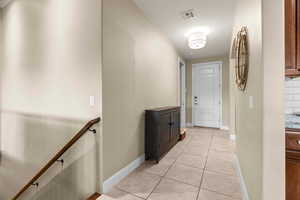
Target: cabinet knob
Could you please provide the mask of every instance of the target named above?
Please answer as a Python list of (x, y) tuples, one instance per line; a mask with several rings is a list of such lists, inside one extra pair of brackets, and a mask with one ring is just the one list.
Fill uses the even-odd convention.
[[(170, 125), (168, 126), (172, 126), (176, 123), (172, 122), (167, 123)], [(299, 142), (300, 142), (300, 141), (299, 140)]]

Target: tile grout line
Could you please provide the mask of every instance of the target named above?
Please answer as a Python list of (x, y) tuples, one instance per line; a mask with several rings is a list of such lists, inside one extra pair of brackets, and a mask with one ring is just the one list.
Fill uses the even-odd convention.
[[(150, 197), (161, 182), (164, 179), (168, 179), (179, 183), (188, 185), (199, 189), (198, 192), (196, 199), (197, 200), (198, 198), (199, 193), (201, 185), (201, 181), (200, 183), (200, 186), (196, 187), (198, 186), (193, 185), (188, 183), (182, 182), (178, 180), (173, 179), (166, 176), (170, 170), (176, 163), (180, 157), (185, 151), (184, 152), (184, 147), (182, 151), (177, 157), (176, 157), (174, 162), (169, 166), (166, 172), (162, 177), (161, 175), (161, 178), (158, 184), (154, 187), (152, 191), (146, 199), (146, 200)], [(206, 162), (208, 158), (209, 149), (212, 141), (213, 135), (210, 140), (210, 142), (208, 150), (207, 155), (203, 157), (206, 157)], [(202, 181), (204, 173), (205, 165), (204, 166), (203, 171), (201, 168), (202, 172), (202, 175), (201, 180)], [(191, 143), (191, 139), (185, 144), (183, 145), (186, 146), (190, 143)], [(198, 169), (200, 168), (196, 168), (194, 167), (192, 168)]]
[[(231, 178), (235, 179), (236, 177), (235, 175), (231, 175), (215, 171), (214, 171), (207, 169), (207, 166), (205, 166), (205, 172), (209, 172), (221, 175), (226, 176), (229, 178)], [(204, 190), (218, 194), (229, 198), (235, 198), (236, 197), (226, 194), (220, 192), (205, 188), (202, 189)], [(235, 154), (235, 152), (227, 151), (221, 151), (213, 149), (210, 149), (211, 152), (213, 152), (228, 153)], [(213, 137), (219, 137), (215, 135), (214, 135)], [(231, 199), (233, 200), (235, 199)]]
[(211, 138), (209, 143), (209, 147), (207, 153), (207, 155), (203, 157), (207, 157), (206, 158), (203, 169), (202, 174), (201, 180), (200, 182), (200, 186), (198, 188), (198, 193), (196, 199), (197, 200), (198, 200), (200, 193), (203, 180), (205, 170), (208, 158), (208, 155), (210, 151), (211, 146), (214, 135), (215, 134), (211, 133), (207, 135), (211, 135)]
[(207, 154), (206, 159), (204, 166), (204, 169), (203, 170), (201, 179), (198, 193), (196, 200), (198, 200), (201, 190), (203, 182), (204, 176), (206, 170), (206, 166), (208, 161), (208, 158), (212, 144), (212, 143), (214, 136), (213, 134), (210, 140), (209, 145), (209, 146)]
[[(203, 190), (210, 191), (208, 192), (216, 193), (216, 194), (224, 196), (230, 198), (236, 198), (232, 196), (231, 196), (227, 194), (226, 194), (216, 191), (209, 189), (204, 188)], [(238, 199), (231, 199), (234, 200), (240, 200)]]
[(164, 177), (164, 179), (172, 180), (172, 181), (182, 184), (190, 186), (197, 188), (199, 188), (199, 186), (191, 185), (193, 184), (188, 183), (178, 180), (168, 177)]
[[(198, 192), (195, 200), (198, 200), (201, 186), (201, 184), (203, 177), (206, 163), (207, 162), (205, 162), (202, 173), (202, 175), (200, 183), (198, 187)], [(190, 140), (187, 144), (188, 146), (189, 142), (190, 144), (192, 140), (190, 138)], [(207, 161), (207, 155), (206, 157), (206, 161)], [(193, 137), (192, 135), (191, 137)], [(208, 150), (209, 152), (209, 149)]]
[[(159, 181), (155, 186), (153, 189), (146, 198), (145, 200), (149, 199), (149, 198), (153, 193), (158, 186), (162, 181), (164, 178), (168, 178), (166, 176), (168, 172), (171, 168), (172, 167), (173, 167), (179, 158), (184, 152), (184, 150), (182, 150), (182, 151), (177, 158), (174, 159), (174, 161), (168, 168), (164, 175), (162, 176), (152, 173), (147, 172), (143, 172), (141, 173), (145, 173), (153, 175), (159, 176), (160, 180)], [(133, 194), (131, 195), (133, 195), (137, 197), (139, 197)], [(127, 193), (129, 192), (125, 191), (123, 191)], [(165, 155), (166, 156), (169, 152)], [(190, 142), (189, 140), (188, 144)], [(185, 145), (187, 145), (186, 143)], [(128, 193), (130, 194), (132, 193)], [(141, 198), (140, 196), (139, 198)], [(143, 197), (142, 199), (144, 199)]]
[(136, 195), (130, 192), (124, 190), (117, 187), (116, 186), (117, 189), (123, 192), (131, 195), (140, 199), (146, 200), (146, 199)]
[[(167, 168), (166, 172), (162, 175), (160, 175), (153, 173), (144, 171), (143, 173), (154, 175), (160, 178), (160, 179), (146, 198), (133, 194), (132, 193), (119, 188), (119, 187), (116, 186), (117, 189), (124, 192), (134, 196), (140, 199), (148, 200), (150, 197), (154, 192), (162, 181), (164, 179), (172, 180), (173, 181), (187, 185), (189, 185), (193, 187), (198, 188), (198, 191), (196, 199), (197, 200), (199, 197), (203, 182), (205, 172), (210, 170), (207, 170), (208, 157), (210, 152), (214, 150), (210, 149), (212, 148), (212, 144), (215, 136), (214, 133), (207, 133), (204, 135), (210, 135), (210, 138), (207, 152), (206, 156), (201, 156), (202, 157), (206, 160), (205, 161), (203, 169), (202, 169), (195, 167), (189, 166), (182, 164), (182, 165), (196, 169), (201, 170), (202, 170), (202, 175), (200, 183), (200, 186), (197, 186), (174, 179), (167, 177), (167, 175), (171, 168), (176, 164), (180, 164), (182, 163), (177, 163), (180, 157), (185, 153), (185, 149), (192, 141), (192, 137), (198, 135), (191, 135), (191, 138), (184, 144), (183, 145), (182, 151), (175, 157), (173, 157), (174, 162), (168, 167)], [(224, 195), (224, 194), (207, 189), (204, 188), (205, 190), (213, 192)], [(200, 155), (195, 155), (193, 156), (198, 156), (200, 157)], [(167, 156), (168, 152), (167, 154), (164, 156)], [(228, 196), (229, 197), (230, 196), (226, 195), (224, 196)], [(205, 144), (200, 144), (203, 145)]]
[[(212, 144), (215, 137), (217, 137), (217, 135), (213, 133), (211, 138), (208, 151), (208, 156), (207, 154), (206, 160), (203, 171), (202, 173), (203, 173), (202, 179), (200, 185), (198, 194), (197, 199), (199, 198), (200, 192), (202, 187), (203, 181), (203, 177), (205, 172), (210, 171), (207, 168), (207, 164), (209, 153), (212, 151), (214, 151), (214, 149), (212, 149)], [(214, 192), (214, 193), (226, 196), (232, 198), (232, 196), (231, 196), (217, 192), (218, 191), (214, 191), (207, 189), (204, 188), (204, 190)], [(222, 151), (217, 151), (216, 149), (216, 152), (224, 152)], [(215, 173), (222, 174), (222, 173), (215, 172)], [(227, 152), (230, 153), (232, 152)], [(228, 176), (230, 176), (229, 174)]]
[[(183, 150), (176, 159), (174, 159), (175, 161), (169, 166), (167, 170), (163, 176), (160, 176), (160, 180), (159, 181), (150, 193), (146, 199), (146, 200), (149, 199), (150, 196), (152, 195), (156, 188), (157, 188), (164, 178), (166, 178), (167, 173), (168, 173), (171, 168), (172, 167), (173, 167), (180, 156), (183, 152)], [(165, 155), (166, 156), (169, 152)]]
[(152, 190), (146, 198), (146, 200), (149, 199), (149, 198), (153, 193), (158, 186), (162, 181), (163, 180), (163, 176), (162, 178), (161, 176), (159, 181)]
[(167, 178), (165, 177), (167, 173), (173, 165), (174, 165), (178, 158), (175, 158), (177, 159), (173, 159), (175, 160), (168, 168), (164, 175), (162, 176), (152, 173), (148, 172), (144, 171), (146, 172), (142, 172), (140, 173), (144, 173), (152, 175), (158, 176), (160, 179), (156, 185), (154, 187), (147, 197), (145, 198), (140, 197), (134, 194), (127, 191), (121, 189), (117, 187), (120, 190), (127, 193), (139, 198), (146, 200), (150, 198), (148, 197), (150, 197), (161, 182), (164, 179), (162, 178)]
[(116, 188), (122, 191), (132, 195), (139, 198), (146, 200), (147, 200), (158, 186), (161, 182), (169, 170), (175, 163), (177, 159), (175, 159), (175, 160), (168, 168), (165, 174), (162, 176), (152, 173), (146, 171), (144, 172), (144, 171), (140, 173), (147, 173), (146, 174), (158, 176), (160, 179), (156, 185), (155, 185), (153, 189), (146, 198), (143, 198), (136, 195), (130, 192), (123, 190), (116, 186)]

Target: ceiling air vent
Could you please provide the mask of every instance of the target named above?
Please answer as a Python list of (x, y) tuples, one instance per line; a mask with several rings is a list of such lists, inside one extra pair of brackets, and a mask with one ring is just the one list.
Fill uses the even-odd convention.
[(183, 19), (185, 20), (189, 20), (197, 18), (195, 13), (194, 9), (190, 9), (190, 10), (185, 11), (181, 13)]

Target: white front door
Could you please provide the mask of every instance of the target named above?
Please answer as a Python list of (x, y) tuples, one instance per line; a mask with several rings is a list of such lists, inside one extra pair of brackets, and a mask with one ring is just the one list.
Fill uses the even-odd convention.
[(181, 128), (187, 127), (186, 126), (186, 68), (184, 63), (180, 62), (180, 94), (181, 118)]
[(193, 124), (196, 126), (209, 127), (216, 128), (220, 128), (221, 124), (220, 125), (221, 119), (221, 81), (220, 72), (222, 63), (213, 63), (197, 64), (193, 64), (192, 71), (193, 75), (192, 78), (193, 87), (192, 85), (193, 91), (192, 101), (193, 107)]

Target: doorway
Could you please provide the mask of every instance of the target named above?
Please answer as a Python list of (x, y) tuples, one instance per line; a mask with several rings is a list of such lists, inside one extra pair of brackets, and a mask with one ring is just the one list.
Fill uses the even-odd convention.
[(185, 62), (183, 62), (180, 58), (179, 60), (180, 78), (180, 98), (181, 116), (181, 128), (185, 128), (186, 126), (186, 91), (187, 93), (186, 84), (186, 66)]
[(192, 65), (192, 99), (193, 121), (193, 125), (196, 126), (214, 128), (221, 128), (222, 116), (222, 62), (210, 62), (208, 63), (200, 63)]

